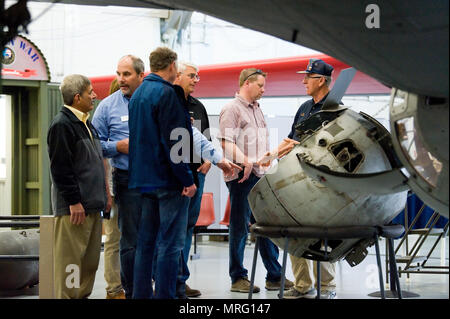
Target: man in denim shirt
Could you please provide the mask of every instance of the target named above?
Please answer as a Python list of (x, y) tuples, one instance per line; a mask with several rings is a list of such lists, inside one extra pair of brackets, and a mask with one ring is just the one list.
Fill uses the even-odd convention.
[(115, 199), (118, 209), (119, 228), (121, 232), (119, 248), (120, 252), (121, 276), (122, 286), (125, 291), (125, 297), (128, 299), (132, 297), (134, 264), (139, 220), (141, 215), (141, 193), (135, 189), (128, 189), (128, 169), (129, 165), (128, 146), (129, 137), (128, 116), (128, 105), (132, 95), (142, 82), (144, 77), (144, 64), (142, 60), (132, 55), (128, 55), (121, 58), (118, 63), (116, 74), (120, 89), (103, 100), (96, 109), (92, 122), (99, 134), (104, 156), (110, 158), (113, 169), (113, 187), (115, 195)]

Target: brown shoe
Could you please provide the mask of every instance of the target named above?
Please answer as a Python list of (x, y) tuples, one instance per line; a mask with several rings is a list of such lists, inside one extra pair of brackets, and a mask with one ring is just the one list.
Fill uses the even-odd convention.
[[(281, 280), (276, 282), (273, 282), (266, 280), (265, 288), (270, 291), (272, 291), (279, 290), (281, 286)], [(288, 290), (294, 286), (293, 282), (287, 279), (285, 279), (285, 281), (284, 290)]]
[(119, 292), (114, 294), (111, 294), (107, 292), (106, 299), (126, 299), (125, 295), (123, 290)]
[[(237, 292), (246, 293), (250, 292), (250, 282), (247, 277), (246, 277), (238, 279), (235, 283), (233, 283), (230, 290), (233, 292)], [(253, 293), (258, 293), (260, 290), (260, 288), (254, 285), (253, 288)]]
[(201, 293), (200, 291), (196, 289), (191, 289), (186, 283), (185, 285), (185, 293), (187, 297), (198, 297), (202, 294)]

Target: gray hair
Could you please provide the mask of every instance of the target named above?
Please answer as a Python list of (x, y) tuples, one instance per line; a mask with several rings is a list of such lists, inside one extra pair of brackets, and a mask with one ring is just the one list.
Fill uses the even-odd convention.
[(132, 64), (134, 69), (137, 74), (143, 73), (145, 70), (145, 66), (143, 61), (139, 58), (133, 55), (129, 54), (122, 57), (119, 61), (124, 60), (122, 59), (128, 58), (132, 60)]
[(64, 103), (69, 106), (73, 105), (73, 101), (76, 94), (81, 94), (91, 85), (91, 81), (86, 76), (78, 74), (73, 74), (65, 77), (62, 82), (60, 89), (63, 99)]
[(177, 61), (178, 67), (178, 72), (182, 73), (183, 72), (185, 71), (187, 67), (191, 67), (195, 69), (195, 70), (197, 73), (199, 69), (198, 68), (194, 63), (189, 62), (179, 61), (178, 63)]
[(325, 78), (325, 82), (326, 86), (327, 86), (329, 87), (332, 81), (332, 77), (330, 76), (322, 76)]

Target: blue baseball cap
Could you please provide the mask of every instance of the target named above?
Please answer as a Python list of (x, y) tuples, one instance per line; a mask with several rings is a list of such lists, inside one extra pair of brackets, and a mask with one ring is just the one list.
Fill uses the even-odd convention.
[(299, 71), (295, 73), (300, 73), (302, 74), (307, 73), (311, 73), (318, 74), (326, 76), (331, 76), (331, 74), (334, 69), (332, 66), (324, 62), (323, 60), (319, 59), (310, 59), (306, 69), (305, 71)]

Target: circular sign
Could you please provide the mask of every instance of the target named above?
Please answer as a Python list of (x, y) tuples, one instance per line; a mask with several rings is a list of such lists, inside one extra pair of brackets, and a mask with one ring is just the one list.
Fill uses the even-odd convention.
[(5, 47), (5, 48), (1, 57), (2, 63), (2, 64), (7, 65), (8, 65), (14, 62), (15, 58), (15, 54), (13, 50), (9, 47)]

